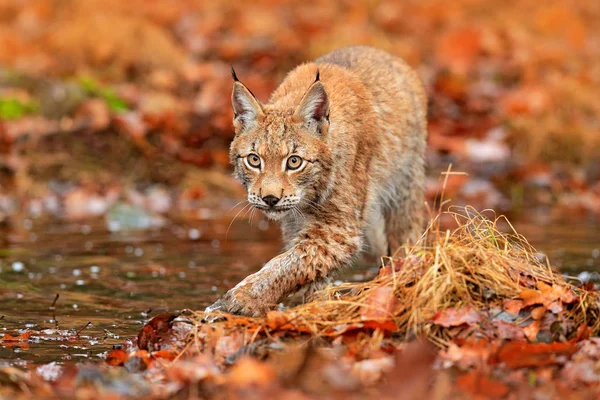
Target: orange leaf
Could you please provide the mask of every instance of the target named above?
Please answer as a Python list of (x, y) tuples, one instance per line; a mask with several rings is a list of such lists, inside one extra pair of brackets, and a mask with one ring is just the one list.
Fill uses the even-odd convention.
[(266, 363), (262, 363), (248, 357), (243, 357), (238, 360), (232, 368), (228, 377), (228, 384), (229, 384), (235, 387), (263, 387), (269, 385), (276, 378), (276, 374), (272, 367)]
[(17, 336), (13, 336), (9, 334), (5, 334), (0, 340), (2, 342), (8, 343), (9, 342), (24, 342), (28, 341), (31, 334), (31, 331), (27, 331)]
[(516, 300), (510, 299), (512, 300), (506, 300), (503, 302), (503, 306), (505, 310), (509, 313), (514, 315), (518, 315), (520, 311), (524, 306), (522, 300)]
[(481, 314), (471, 306), (468, 306), (458, 309), (451, 307), (445, 310), (437, 312), (431, 321), (435, 324), (446, 327), (459, 326), (465, 324), (470, 326), (481, 321)]
[(394, 292), (393, 286), (381, 286), (371, 291), (370, 291), (363, 306), (360, 308), (361, 319), (366, 320), (388, 319), (393, 316), (396, 309), (399, 304), (399, 302)]
[(555, 364), (559, 364), (564, 361), (558, 358), (565, 355), (569, 357), (577, 351), (577, 346), (573, 343), (554, 343), (550, 344), (542, 343), (536, 343), (508, 342), (499, 349), (498, 356), (498, 360), (505, 363), (508, 368), (514, 368), (535, 367), (546, 366)]
[(531, 317), (535, 320), (539, 320), (543, 317), (547, 310), (546, 307), (542, 306), (539, 306), (531, 310)]
[(269, 311), (266, 315), (266, 322), (267, 326), (271, 329), (276, 329), (281, 328), (289, 322), (289, 319), (285, 313), (280, 311)]
[(381, 321), (377, 321), (371, 320), (373, 321), (366, 321), (363, 323), (363, 327), (369, 329), (380, 329), (380, 330), (392, 332), (397, 330), (398, 329), (397, 325), (394, 321), (390, 320)]
[(459, 376), (456, 380), (458, 387), (465, 391), (475, 396), (487, 398), (502, 398), (509, 392), (509, 387), (505, 384), (496, 380), (492, 380), (477, 371), (471, 371), (470, 373)]
[(151, 353), (150, 356), (155, 359), (164, 359), (168, 361), (171, 361), (175, 359), (176, 355), (174, 351), (166, 349), (161, 350), (157, 351)]
[(527, 306), (535, 304), (543, 304), (544, 298), (542, 294), (539, 290), (529, 289), (524, 289), (519, 295), (519, 296), (523, 301), (523, 306)]
[(128, 355), (124, 350), (120, 349), (113, 349), (107, 356), (106, 360), (105, 361), (108, 365), (115, 366), (119, 366), (123, 365), (128, 358)]
[(541, 326), (541, 322), (538, 320), (536, 320), (526, 327), (522, 328), (523, 332), (529, 341), (534, 342), (537, 340), (537, 335), (539, 331)]

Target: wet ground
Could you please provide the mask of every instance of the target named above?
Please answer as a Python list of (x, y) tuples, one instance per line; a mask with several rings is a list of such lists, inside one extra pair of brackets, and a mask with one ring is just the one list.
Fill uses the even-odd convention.
[[(21, 225), (0, 232), (0, 266), (0, 332), (14, 335), (27, 330), (33, 331), (28, 345), (0, 346), (0, 366), (7, 364), (20, 365), (72, 360), (96, 359), (113, 346), (138, 333), (147, 317), (166, 311), (174, 312), (185, 308), (201, 309), (215, 300), (221, 293), (258, 268), (280, 250), (279, 230), (264, 220), (255, 220), (251, 226), (244, 220), (236, 221), (227, 232), (231, 217), (220, 220), (170, 222), (161, 228), (111, 232), (106, 221), (100, 220), (90, 223), (46, 223), (24, 220)], [(529, 239), (536, 248), (548, 255), (553, 263), (569, 274), (598, 280), (600, 269), (600, 224), (585, 220), (553, 222), (533, 214), (512, 221), (518, 231)], [(362, 280), (377, 270), (370, 270), (351, 270), (344, 273), (342, 279)]]

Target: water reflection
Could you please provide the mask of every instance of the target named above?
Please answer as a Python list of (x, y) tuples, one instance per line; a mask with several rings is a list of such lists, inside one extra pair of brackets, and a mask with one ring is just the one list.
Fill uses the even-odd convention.
[[(0, 301), (1, 331), (15, 334), (27, 329), (34, 330), (29, 346), (0, 347), (0, 360), (30, 360), (37, 363), (68, 359), (93, 357), (130, 336), (137, 335), (147, 315), (186, 308), (199, 309), (214, 301), (219, 294), (260, 266), (278, 252), (281, 246), (278, 229), (263, 222), (259, 228), (255, 223), (251, 230), (245, 221), (237, 221), (225, 236), (230, 219), (189, 223), (173, 223), (158, 230), (109, 232), (101, 220), (94, 224), (68, 224), (52, 223), (6, 232), (9, 244), (0, 250)], [(72, 336), (89, 322), (93, 323), (84, 329), (78, 339)], [(50, 309), (57, 292), (60, 296), (54, 310)]]

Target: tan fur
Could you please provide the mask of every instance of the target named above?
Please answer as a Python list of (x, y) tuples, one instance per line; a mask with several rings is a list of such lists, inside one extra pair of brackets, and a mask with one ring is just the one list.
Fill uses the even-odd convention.
[[(231, 145), (230, 155), (238, 178), (247, 188), (249, 202), (272, 218), (280, 220), (286, 246), (284, 252), (271, 260), (258, 272), (247, 277), (207, 311), (220, 310), (250, 315), (262, 314), (299, 289), (320, 287), (334, 272), (347, 265), (360, 255), (387, 256), (405, 242), (416, 240), (421, 233), (424, 177), (424, 155), (426, 136), (426, 95), (418, 76), (401, 59), (374, 48), (360, 46), (339, 49), (291, 71), (266, 104), (261, 104), (242, 83), (236, 80), (232, 97), (235, 113), (234, 122), (236, 136)], [(294, 154), (307, 161), (300, 171), (286, 170), (286, 159)], [(250, 154), (257, 154), (262, 162), (260, 169), (249, 166), (246, 156)], [(264, 200), (269, 195), (280, 200), (270, 210)]]

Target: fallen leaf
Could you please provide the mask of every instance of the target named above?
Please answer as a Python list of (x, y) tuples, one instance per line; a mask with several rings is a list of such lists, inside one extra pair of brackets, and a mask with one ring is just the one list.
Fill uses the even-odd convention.
[(488, 378), (479, 371), (475, 370), (460, 376), (456, 380), (457, 386), (464, 391), (475, 396), (481, 396), (485, 398), (502, 398), (508, 394), (509, 388), (507, 385), (501, 382)]
[(541, 322), (538, 320), (534, 320), (532, 323), (522, 329), (523, 332), (527, 338), (530, 342), (533, 342), (537, 341), (537, 336), (540, 330), (541, 326)]
[(0, 340), (0, 342), (8, 343), (11, 342), (27, 342), (29, 339), (31, 335), (31, 331), (27, 331), (17, 336), (13, 336), (9, 334), (5, 334)]
[(113, 349), (113, 350), (109, 352), (105, 360), (106, 364), (113, 366), (122, 366), (128, 358), (128, 355), (124, 350), (120, 349)]
[(177, 355), (175, 352), (169, 349), (164, 349), (156, 351), (150, 353), (150, 357), (154, 358), (155, 359), (163, 359), (169, 361), (170, 361), (174, 360)]
[(160, 314), (151, 319), (143, 328), (138, 335), (138, 349), (151, 351), (158, 350), (157, 346), (162, 342), (163, 338), (172, 328), (172, 321), (176, 318), (176, 314), (164, 313), (165, 314)]
[(228, 375), (228, 384), (229, 384), (235, 387), (263, 387), (273, 383), (276, 377), (276, 374), (273, 368), (269, 365), (248, 357), (241, 357), (235, 364)]
[(394, 292), (394, 287), (387, 285), (385, 286), (380, 286), (375, 289), (370, 291), (364, 303), (361, 307), (360, 312), (362, 320), (372, 320), (389, 319), (394, 316), (394, 313), (398, 305), (400, 304)]
[(530, 305), (539, 304), (543, 304), (544, 298), (540, 290), (530, 289), (526, 288), (518, 295), (523, 301), (523, 306), (525, 307)]
[(458, 309), (451, 307), (442, 311), (438, 311), (432, 320), (433, 323), (439, 325), (446, 327), (465, 325), (471, 326), (482, 321), (480, 313), (471, 306), (467, 306)]
[(497, 356), (499, 362), (504, 362), (508, 368), (522, 368), (546, 366), (556, 364), (563, 364), (573, 354), (577, 351), (577, 346), (573, 343), (568, 342), (564, 343), (554, 343), (550, 344), (542, 343), (534, 343), (508, 342), (499, 349)]
[(543, 317), (547, 310), (546, 307), (542, 306), (538, 307), (537, 307), (532, 310), (531, 311), (531, 317), (535, 320), (539, 320)]
[(524, 306), (523, 300), (518, 300), (511, 299), (503, 301), (503, 305), (504, 309), (509, 313), (514, 315), (518, 315), (520, 311)]

